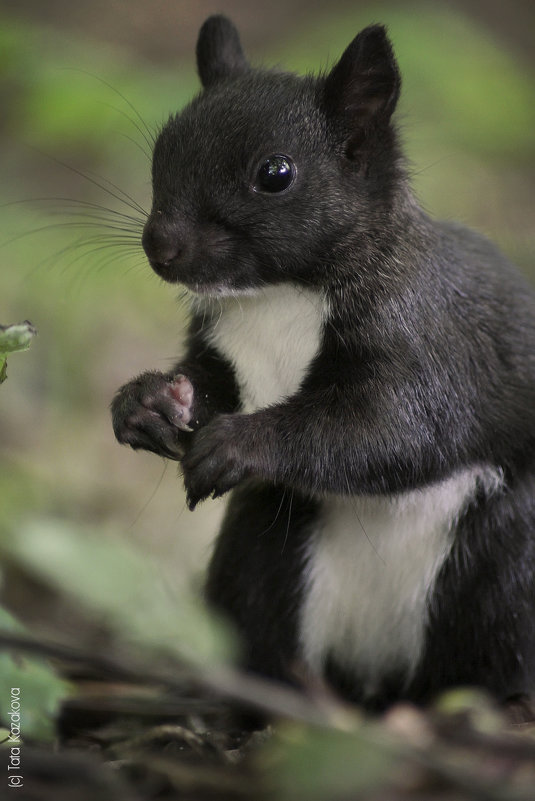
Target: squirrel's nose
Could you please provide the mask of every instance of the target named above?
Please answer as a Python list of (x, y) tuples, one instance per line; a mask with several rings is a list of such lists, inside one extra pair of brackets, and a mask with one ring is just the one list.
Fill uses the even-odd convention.
[(171, 263), (179, 261), (183, 256), (186, 249), (185, 238), (185, 233), (175, 221), (168, 220), (160, 213), (156, 212), (148, 218), (143, 230), (142, 245), (153, 269), (165, 278), (169, 276), (162, 274)]

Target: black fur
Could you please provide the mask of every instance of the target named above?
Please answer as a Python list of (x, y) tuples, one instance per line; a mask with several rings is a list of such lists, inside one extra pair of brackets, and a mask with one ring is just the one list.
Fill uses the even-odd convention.
[[(204, 23), (196, 52), (204, 91), (163, 127), (154, 149), (153, 206), (142, 240), (153, 269), (170, 283), (182, 283), (202, 295), (248, 290), (281, 283), (323, 290), (330, 310), (319, 350), (297, 392), (285, 401), (242, 415), (240, 389), (232, 368), (206, 340), (212, 323), (193, 317), (187, 357), (167, 375), (148, 373), (120, 389), (113, 403), (114, 428), (119, 441), (181, 459), (190, 506), (235, 487), (209, 571), (208, 598), (229, 613), (244, 636), (248, 667), (271, 676), (290, 680), (298, 660), (296, 622), (302, 590), (303, 548), (315, 520), (318, 493), (385, 494), (423, 487), (473, 465), (487, 464), (504, 474), (504, 488), (490, 497), (482, 492), (459, 519), (453, 549), (439, 576), (432, 598), (424, 652), (409, 686), (393, 671), (373, 698), (363, 698), (358, 677), (329, 663), (326, 675), (346, 696), (378, 708), (401, 696), (422, 702), (444, 687), (459, 683), (480, 684), (502, 697), (532, 690), (535, 680), (535, 297), (531, 288), (487, 240), (459, 226), (432, 221), (416, 204), (409, 188), (391, 116), (399, 94), (401, 77), (383, 27), (368, 27), (357, 36), (330, 73), (317, 79), (249, 68), (234, 26), (219, 16)], [(180, 373), (194, 385), (191, 431), (179, 430), (170, 420), (165, 401), (155, 413), (153, 400)], [(290, 190), (272, 195), (255, 191), (254, 180), (262, 160), (274, 153), (290, 154), (298, 174)]]

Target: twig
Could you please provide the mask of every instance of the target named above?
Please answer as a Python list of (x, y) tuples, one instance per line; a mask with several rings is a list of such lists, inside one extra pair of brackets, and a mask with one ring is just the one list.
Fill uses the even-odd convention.
[(136, 661), (132, 655), (128, 653), (128, 661), (114, 656), (91, 654), (79, 649), (48, 641), (39, 640), (10, 632), (0, 631), (0, 648), (25, 652), (65, 662), (81, 663), (85, 666), (110, 675), (161, 686), (175, 692), (183, 692), (183, 682), (216, 693), (230, 700), (259, 710), (274, 716), (292, 719), (315, 725), (346, 729), (353, 728), (356, 718), (346, 707), (330, 700), (320, 703), (291, 688), (243, 673), (235, 669), (219, 666), (207, 668), (189, 667), (174, 661), (168, 666), (149, 667)]

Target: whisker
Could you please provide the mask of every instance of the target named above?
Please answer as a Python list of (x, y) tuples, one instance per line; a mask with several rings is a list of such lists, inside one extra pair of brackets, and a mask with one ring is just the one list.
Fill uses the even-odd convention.
[(145, 133), (131, 116), (121, 109), (109, 103), (100, 100), (100, 104), (111, 109), (129, 121), (130, 123), (140, 135), (148, 147), (147, 151), (137, 140), (120, 131), (120, 135), (126, 138), (134, 144), (150, 162), (151, 158), (151, 151), (155, 140), (150, 141)]
[[(82, 237), (68, 244), (41, 260), (29, 271), (28, 276), (33, 275), (47, 265), (55, 265), (57, 268), (66, 257), (70, 258), (69, 263), (63, 268), (63, 272), (78, 264), (83, 258), (92, 259), (95, 254), (104, 251), (110, 254), (105, 263), (118, 262), (134, 257), (140, 250), (139, 243), (132, 241), (121, 242), (113, 237), (95, 235), (91, 237)], [(90, 263), (89, 268), (93, 269), (95, 265)], [(101, 265), (99, 262), (96, 268), (101, 269)], [(140, 262), (145, 260), (144, 256)]]
[(33, 198), (21, 199), (2, 204), (0, 204), (0, 208), (7, 208), (23, 204), (33, 205), (46, 204), (45, 210), (47, 214), (64, 214), (70, 216), (90, 216), (84, 209), (95, 212), (95, 218), (104, 220), (105, 221), (113, 217), (121, 218), (124, 224), (130, 224), (132, 228), (137, 227), (140, 231), (144, 223), (147, 216), (136, 216), (90, 201), (72, 198), (54, 197), (41, 197)]
[[(50, 223), (27, 231), (20, 232), (4, 242), (0, 243), (0, 247), (6, 247), (34, 235), (53, 230), (69, 228), (73, 229), (90, 228), (96, 228), (100, 230), (105, 226), (96, 222), (88, 222), (84, 224), (76, 222), (65, 221), (65, 222)], [(126, 231), (125, 234), (130, 234), (130, 236), (124, 238), (129, 242), (133, 243), (138, 241), (133, 232)], [(122, 230), (120, 229), (114, 229), (113, 226), (108, 226), (113, 230)], [(115, 242), (117, 238), (110, 238)]]
[(94, 176), (90, 173), (86, 173), (79, 169), (65, 162), (60, 159), (33, 146), (28, 146), (45, 158), (46, 158), (77, 175), (115, 199), (138, 213), (142, 214), (145, 219), (148, 215), (146, 210), (125, 192), (110, 181), (100, 176)]
[[(98, 181), (102, 181), (120, 194), (118, 196), (104, 187), (102, 187), (118, 200), (133, 209), (135, 209), (146, 218), (148, 216), (148, 212), (133, 198), (126, 192), (110, 180), (97, 174), (88, 171), (87, 176), (84, 176), (90, 178), (93, 176), (94, 182)], [(96, 186), (100, 186), (97, 182)]]
[(213, 327), (213, 331), (215, 332), (223, 316), (224, 311), (224, 307), (222, 302), (220, 298), (216, 296), (215, 300), (217, 301), (219, 309), (219, 315), (217, 321)]
[(127, 274), (135, 270), (135, 271), (142, 270), (145, 274), (147, 271), (147, 260), (143, 253), (143, 256), (141, 256), (134, 262), (130, 262), (130, 264), (125, 270), (125, 274)]
[(287, 489), (288, 488), (284, 487), (282, 497), (278, 508), (274, 518), (270, 525), (263, 531), (257, 536), (262, 537), (265, 535), (273, 528), (277, 521), (280, 515), (287, 493)]
[(374, 552), (380, 561), (385, 565), (387, 564), (386, 560), (382, 557), (376, 546), (367, 532), (357, 511), (355, 498), (353, 496), (350, 501), (354, 515), (363, 533), (371, 547)]
[(281, 555), (283, 554), (286, 547), (287, 542), (289, 534), (291, 518), (292, 510), (294, 496), (294, 492), (292, 489), (289, 502), (288, 517), (286, 530), (285, 537), (281, 551)]
[[(58, 209), (63, 209), (72, 214), (77, 213), (82, 214), (84, 209), (102, 213), (102, 215), (109, 214), (116, 217), (120, 217), (125, 220), (140, 225), (144, 224), (146, 218), (146, 214), (141, 214), (135, 216), (94, 202), (65, 198), (52, 198), (49, 200), (66, 204), (57, 206)], [(72, 207), (81, 209), (78, 213), (73, 210)]]
[(130, 524), (129, 529), (132, 529), (139, 520), (148, 507), (155, 497), (161, 485), (169, 464), (167, 460), (163, 460), (163, 469), (159, 478), (155, 486), (148, 497), (139, 509), (136, 515)]
[(115, 87), (100, 76), (79, 68), (68, 67), (64, 69), (86, 75), (99, 82), (108, 88), (115, 94), (130, 108), (141, 124), (141, 129), (128, 115), (127, 117), (138, 131), (150, 149), (153, 147), (155, 139), (154, 133), (147, 124), (142, 116), (132, 102)]
[(137, 141), (135, 139), (124, 132), (120, 132), (121, 136), (131, 142), (134, 146), (138, 148), (140, 152), (144, 155), (147, 160), (151, 163), (152, 159), (152, 155), (150, 151), (148, 151)]

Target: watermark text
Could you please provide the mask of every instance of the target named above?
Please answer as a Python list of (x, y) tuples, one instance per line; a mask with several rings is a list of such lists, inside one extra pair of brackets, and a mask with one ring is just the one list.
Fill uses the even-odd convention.
[(8, 752), (8, 763), (7, 767), (8, 777), (7, 782), (9, 788), (18, 788), (23, 786), (23, 780), (21, 758), (21, 707), (20, 688), (12, 687), (11, 690), (9, 710), (6, 717), (9, 721), (9, 732), (7, 740)]

